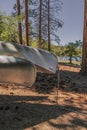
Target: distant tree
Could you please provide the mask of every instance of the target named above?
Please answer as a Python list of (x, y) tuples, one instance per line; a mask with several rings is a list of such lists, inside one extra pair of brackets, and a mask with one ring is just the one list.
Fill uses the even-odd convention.
[(64, 53), (65, 53), (65, 55), (69, 57), (70, 64), (72, 64), (72, 59), (75, 55), (75, 57), (78, 56), (79, 56), (80, 52), (78, 48), (78, 44), (77, 43), (69, 42), (67, 46), (66, 45), (66, 49)]
[[(59, 27), (62, 27), (63, 23), (60, 19), (58, 14), (61, 9), (62, 4), (61, 4), (60, 0), (30, 0), (28, 1), (29, 7), (28, 9), (29, 13), (28, 17), (29, 19), (29, 25), (28, 23), (29, 29), (28, 27), (29, 31), (28, 36), (29, 37), (29, 41), (32, 42), (32, 39), (38, 39), (39, 43), (39, 47), (42, 47), (44, 42), (48, 44), (48, 49), (49, 51), (50, 49), (50, 43), (54, 41), (56, 41), (59, 45), (59, 40), (58, 31)], [(22, 18), (20, 15), (19, 20), (23, 19), (22, 20), (22, 34), (24, 35), (25, 31), (24, 16), (25, 18), (24, 9), (24, 4), (25, 0), (21, 0), (20, 2), (21, 2), (20, 8), (21, 6)], [(16, 15), (17, 14), (16, 7), (17, 9), (17, 4), (15, 4), (14, 7), (14, 12), (12, 12), (12, 15)], [(24, 36), (24, 41), (25, 41), (25, 37)], [(48, 43), (47, 42), (48, 40)]]
[(60, 20), (59, 16), (59, 12), (61, 11), (62, 6), (62, 2), (59, 0), (50, 0), (50, 5), (49, 3), (50, 9), (50, 17), (49, 15), (50, 23), (50, 36), (51, 42), (54, 41), (58, 44), (59, 44), (60, 40), (58, 34), (59, 27), (60, 28), (61, 28), (63, 24), (64, 23)]
[(83, 44), (81, 40), (76, 40), (76, 42), (75, 42), (78, 46), (78, 47), (82, 49), (82, 44)]
[(4, 25), (3, 15), (4, 14), (0, 13), (0, 36), (2, 32), (3, 32), (4, 28), (3, 24)]
[(31, 13), (30, 18), (31, 16), (31, 19), (33, 33), (32, 33), (34, 37), (38, 38), (42, 38), (39, 40), (42, 45), (44, 40), (47, 41), (48, 41), (48, 36), (49, 38), (49, 42), (56, 41), (58, 44), (59, 42), (59, 38), (57, 33), (60, 26), (61, 28), (63, 24), (63, 23), (59, 18), (58, 14), (61, 9), (61, 2), (58, 0), (42, 0), (44, 1), (39, 0), (35, 1), (37, 0), (33, 0), (31, 6), (30, 4), (30, 8), (29, 8)]
[(62, 27), (63, 23), (59, 18), (58, 14), (59, 14), (60, 9), (61, 11), (61, 2), (58, 0), (53, 1), (55, 0), (45, 0), (43, 3), (43, 12), (42, 17), (43, 15), (42, 20), (42, 34), (43, 38), (48, 40), (48, 50), (52, 49), (51, 48), (50, 46), (53, 41), (56, 41), (59, 45), (59, 38), (58, 33), (57, 33), (59, 28)]
[[(31, 34), (32, 36), (31, 22), (30, 18), (28, 17), (30, 17), (30, 13), (28, 12), (31, 12), (29, 8), (31, 8), (29, 6), (32, 2), (32, 0), (20, 0), (20, 9), (21, 13), (18, 18), (18, 21), (21, 22), (22, 29), (22, 33), (23, 43), (26, 45), (30, 45), (31, 43), (30, 42), (32, 41)], [(14, 11), (12, 12), (12, 16), (17, 16), (17, 3), (15, 3), (13, 7)]]
[(9, 16), (2, 15), (2, 19), (3, 23), (2, 21), (0, 25), (2, 27), (2, 31), (0, 33), (0, 40), (5, 41), (14, 42), (18, 42), (18, 36), (17, 23), (17, 19)]

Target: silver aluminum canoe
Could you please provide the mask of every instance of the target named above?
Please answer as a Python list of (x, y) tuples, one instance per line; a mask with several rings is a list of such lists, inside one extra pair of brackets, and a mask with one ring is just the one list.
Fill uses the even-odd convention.
[(29, 87), (33, 85), (32, 84), (35, 82), (36, 76), (36, 70), (34, 65), (30, 62), (23, 59), (11, 56), (0, 56), (0, 82), (9, 83), (15, 83), (24, 85), (28, 85)]
[[(56, 56), (50, 52), (47, 51), (42, 49), (38, 49), (27, 46), (21, 45), (17, 43), (12, 43), (0, 41), (0, 81), (3, 82), (9, 82), (23, 84), (28, 83), (30, 87), (35, 82), (36, 76), (36, 72), (39, 71), (46, 73), (53, 73), (55, 74), (58, 69), (58, 61)], [(36, 69), (37, 67), (37, 71)]]
[(15, 43), (10, 43), (0, 42), (0, 54), (3, 55), (8, 55), (17, 57), (27, 59), (25, 60), (30, 61), (37, 67), (38, 71), (40, 70), (44, 72), (55, 73), (57, 71), (58, 67), (58, 60), (56, 56), (52, 53), (48, 51), (42, 49), (38, 49), (27, 46), (22, 45)]

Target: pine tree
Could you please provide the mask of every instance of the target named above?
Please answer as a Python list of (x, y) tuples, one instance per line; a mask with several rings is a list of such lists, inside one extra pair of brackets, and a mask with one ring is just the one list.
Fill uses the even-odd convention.
[(29, 28), (28, 24), (29, 26), (28, 19), (28, 0), (25, 0), (25, 33), (26, 41), (26, 45), (29, 45), (28, 41), (29, 43)]
[(83, 38), (83, 49), (82, 54), (83, 52), (82, 59), (82, 67), (81, 71), (84, 72), (86, 69), (87, 71), (87, 0), (84, 0), (84, 25)]
[(21, 20), (19, 20), (19, 17), (21, 13), (20, 12), (20, 0), (17, 0), (17, 9), (18, 21), (18, 26), (19, 38), (19, 43), (22, 44), (22, 29)]

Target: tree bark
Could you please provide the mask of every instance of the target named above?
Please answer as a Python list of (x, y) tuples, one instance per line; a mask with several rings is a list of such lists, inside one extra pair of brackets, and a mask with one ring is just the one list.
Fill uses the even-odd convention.
[(51, 50), (50, 45), (50, 0), (48, 0), (48, 51), (50, 51)]
[(83, 37), (83, 44), (82, 57), (82, 68), (81, 70), (83, 73), (86, 69), (87, 71), (87, 0), (84, 0), (84, 24)]
[(28, 0), (25, 0), (25, 31), (26, 43), (27, 47), (29, 45), (28, 41), (29, 43), (29, 30), (28, 26), (29, 28), (28, 17)]
[[(22, 44), (22, 27), (21, 22), (18, 18), (18, 27), (19, 39), (19, 43)], [(19, 18), (20, 15), (20, 0), (17, 0), (17, 14)]]
[(42, 24), (42, 0), (40, 0), (40, 7), (39, 11), (40, 9), (39, 13), (40, 11), (39, 18), (39, 48), (41, 48), (42, 34), (41, 36), (42, 32), (42, 26), (41, 28)]

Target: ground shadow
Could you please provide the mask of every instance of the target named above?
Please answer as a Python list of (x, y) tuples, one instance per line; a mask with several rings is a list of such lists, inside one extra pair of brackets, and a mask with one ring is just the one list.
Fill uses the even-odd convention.
[(53, 89), (57, 87), (58, 83), (57, 78), (57, 74), (52, 74), (42, 73), (38, 72), (37, 75), (36, 80), (33, 86), (32, 85), (32, 89), (40, 93), (45, 93), (43, 94), (48, 93), (49, 93), (53, 91)]
[(80, 93), (87, 94), (87, 81), (86, 83), (87, 76), (81, 75), (80, 72), (74, 72), (67, 70), (61, 70), (60, 73), (60, 89), (64, 90), (62, 91), (71, 92)]
[(87, 120), (83, 120), (78, 118), (73, 118), (75, 119), (71, 120), (71, 123), (76, 126), (78, 125), (83, 127), (87, 129)]
[[(62, 116), (67, 113), (72, 112), (72, 110), (78, 111), (82, 110), (81, 109), (71, 106), (50, 105), (37, 103), (35, 102), (38, 101), (42, 102), (42, 100), (47, 99), (47, 96), (19, 96), (9, 95), (11, 96), (7, 95), (0, 95), (0, 130), (8, 130), (12, 129), (17, 130), (23, 130), (23, 129), (32, 127), (46, 121), (49, 121), (50, 119), (54, 119), (60, 116)], [(66, 108), (71, 108), (68, 110), (66, 110)], [(34, 101), (34, 103), (31, 103), (31, 101)]]
[[(64, 123), (60, 123), (56, 124), (58, 123), (54, 123), (51, 121), (49, 121), (49, 124), (55, 128), (62, 130), (61, 129), (67, 130), (71, 129), (74, 130), (79, 129), (80, 126), (80, 130), (86, 129), (85, 130), (87, 129), (87, 124), (86, 120), (82, 120), (77, 118), (73, 118), (73, 120), (69, 121), (72, 123), (68, 124), (63, 122)], [(78, 127), (78, 128), (77, 129), (77, 127)]]
[[(87, 76), (81, 75), (80, 72), (76, 72), (72, 70), (71, 72), (70, 67), (68, 68), (67, 64), (66, 67), (67, 65), (68, 70), (61, 69), (59, 73), (60, 73), (59, 89), (60, 89), (67, 92), (83, 93), (87, 94), (87, 84), (86, 82)], [(33, 86), (32, 89), (40, 93), (49, 93), (53, 91), (55, 89), (53, 88), (58, 88), (58, 79), (57, 74), (51, 74), (37, 73), (37, 76), (36, 81)], [(75, 69), (77, 69), (80, 67), (75, 67)], [(74, 70), (74, 66), (72, 66), (73, 68)]]

